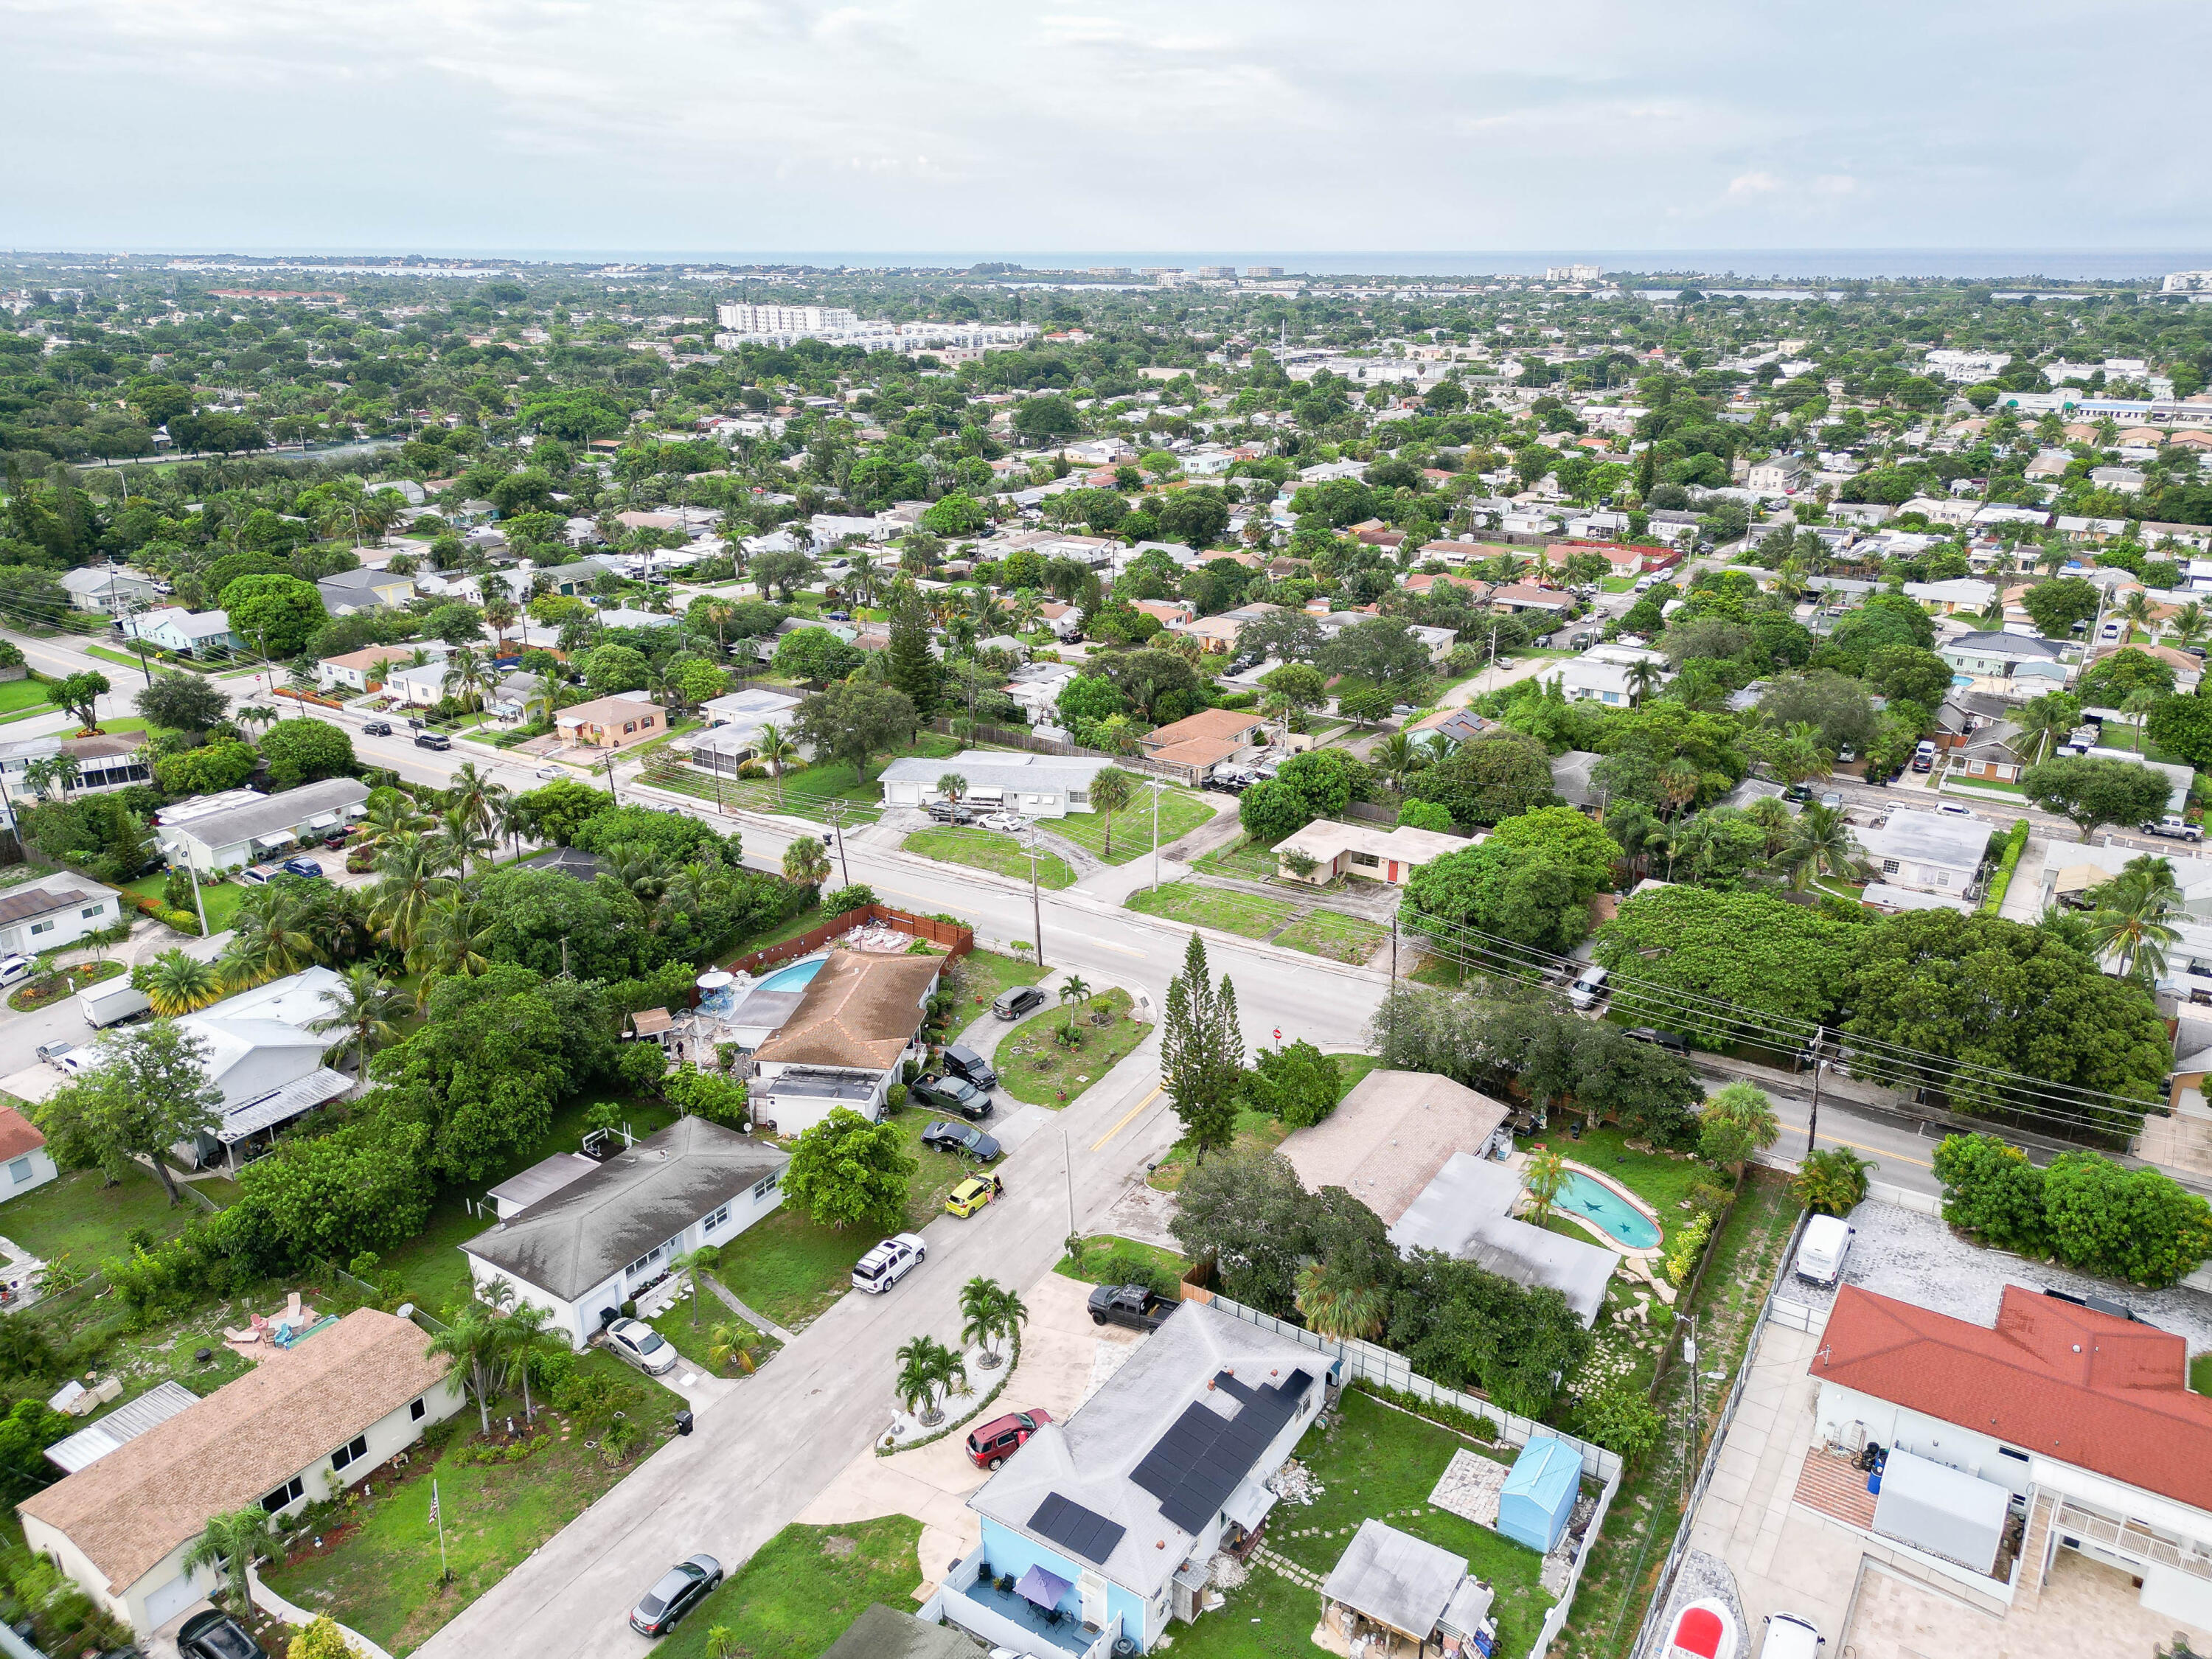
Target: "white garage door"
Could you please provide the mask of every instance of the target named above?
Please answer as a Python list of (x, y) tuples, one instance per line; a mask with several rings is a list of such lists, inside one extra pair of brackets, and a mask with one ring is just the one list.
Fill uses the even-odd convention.
[(148, 1623), (150, 1627), (158, 1629), (201, 1597), (190, 1575), (180, 1574), (149, 1593), (146, 1601)]

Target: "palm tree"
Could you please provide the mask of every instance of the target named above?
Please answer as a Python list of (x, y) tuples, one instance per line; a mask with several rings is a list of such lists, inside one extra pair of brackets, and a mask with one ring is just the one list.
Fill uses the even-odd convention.
[(1394, 789), (1402, 790), (1407, 778), (1426, 763), (1419, 744), (1409, 733), (1401, 731), (1391, 733), (1375, 746), (1369, 755), (1369, 764), (1388, 781)]
[(827, 849), (820, 841), (810, 836), (800, 836), (788, 844), (784, 852), (782, 867), (785, 878), (796, 885), (820, 887), (830, 874), (830, 862)]
[(441, 682), (447, 694), (459, 696), (471, 709), (480, 709), (485, 695), (497, 682), (489, 661), (471, 646), (458, 647), (447, 662)]
[(1105, 858), (1111, 861), (1111, 825), (1114, 814), (1130, 807), (1140, 781), (1134, 775), (1118, 768), (1103, 768), (1093, 777), (1090, 792), (1091, 806), (1103, 815)]
[(2032, 765), (2041, 757), (2046, 743), (2056, 743), (2071, 731), (2080, 719), (2080, 703), (2071, 696), (2057, 693), (2048, 693), (2028, 699), (2013, 719), (2021, 730), (2008, 745), (2023, 761)]
[(2152, 604), (2146, 591), (2138, 587), (2130, 591), (2119, 608), (2120, 614), (2130, 624), (2131, 639), (2133, 629), (2140, 628), (2148, 632), (2152, 621)]
[(943, 1419), (939, 1406), (941, 1389), (948, 1391), (956, 1373), (964, 1383), (964, 1363), (951, 1351), (926, 1334), (915, 1337), (895, 1352), (901, 1367), (894, 1385), (902, 1405), (926, 1427)]
[(2201, 603), (2191, 599), (2181, 605), (2167, 620), (2166, 628), (2166, 635), (2177, 648), (2185, 650), (2208, 633), (2207, 612)]
[(425, 1007), (434, 985), (443, 977), (480, 975), (491, 965), (484, 951), (496, 928), (496, 923), (481, 921), (480, 907), (457, 892), (432, 899), (424, 908), (404, 960), (409, 969), (422, 975), (417, 997), (417, 1008)]
[(520, 1380), (526, 1405), (526, 1423), (534, 1420), (534, 1408), (530, 1383), (531, 1360), (538, 1355), (555, 1351), (568, 1352), (568, 1340), (549, 1328), (551, 1310), (541, 1305), (518, 1300), (507, 1308), (497, 1324), (507, 1364)]
[(465, 1385), (479, 1404), (481, 1432), (489, 1436), (489, 1403), (507, 1340), (491, 1307), (480, 1301), (472, 1301), (447, 1328), (431, 1336), (426, 1353), (449, 1358), (462, 1373)]
[(1522, 1184), (1529, 1201), (1526, 1218), (1534, 1224), (1541, 1226), (1570, 1181), (1563, 1153), (1547, 1148), (1530, 1154)]
[(448, 787), (449, 812), (458, 812), (469, 829), (480, 832), (489, 831), (496, 816), (495, 802), (507, 793), (503, 787), (483, 773), (474, 761), (466, 761), (453, 773)]
[(963, 1316), (963, 1340), (967, 1342), (986, 1346), (981, 1363), (985, 1369), (994, 1369), (1002, 1362), (994, 1340), (999, 1332), (998, 1312), (1001, 1287), (988, 1277), (978, 1275), (965, 1282), (960, 1294), (960, 1310)]
[(432, 819), (416, 809), (411, 801), (392, 791), (386, 799), (372, 802), (359, 824), (358, 844), (372, 848), (403, 833), (428, 829)]
[(755, 738), (755, 757), (769, 767), (775, 781), (778, 807), (783, 805), (783, 782), (787, 763), (799, 757), (799, 750), (783, 729), (771, 722), (760, 726)]
[(410, 830), (399, 833), (385, 842), (376, 865), (380, 873), (371, 919), (394, 946), (404, 951), (411, 945), (428, 906), (448, 884), (441, 872), (445, 858), (434, 842)]
[(1709, 1097), (1700, 1112), (1700, 1148), (1725, 1154), (1714, 1161), (1741, 1166), (1753, 1151), (1771, 1146), (1779, 1137), (1780, 1122), (1765, 1092), (1749, 1084), (1739, 1082), (1728, 1085)]
[(397, 1039), (396, 1018), (403, 999), (394, 986), (372, 964), (360, 962), (345, 971), (331, 994), (331, 1012), (309, 1024), (308, 1029), (318, 1034), (343, 1032), (345, 1036), (325, 1054), (325, 1063), (337, 1065), (351, 1050), (356, 1078), (366, 1080), (368, 1063), (375, 1052)]
[(260, 887), (245, 896), (235, 916), (234, 939), (220, 959), (219, 969), (227, 985), (235, 991), (301, 971), (315, 962), (319, 953), (307, 924), (311, 901), (291, 884)]
[(1390, 1297), (1386, 1287), (1359, 1273), (1338, 1258), (1308, 1262), (1298, 1276), (1294, 1294), (1297, 1307), (1316, 1334), (1340, 1342), (1369, 1340), (1381, 1333), (1386, 1322)]
[(484, 620), (495, 630), (495, 646), (504, 647), (506, 632), (518, 620), (519, 610), (511, 598), (501, 592), (487, 600), (483, 608)]
[(483, 860), (496, 852), (497, 842), (466, 817), (459, 806), (448, 811), (429, 841), (444, 866), (452, 868), (458, 876), (467, 878), (471, 859), (476, 860), (480, 872)]
[(1662, 797), (1668, 804), (1674, 814), (1678, 815), (1695, 797), (1702, 783), (1702, 775), (1695, 767), (1686, 761), (1672, 761), (1659, 769), (1656, 781)]
[(702, 614), (716, 626), (718, 658), (726, 660), (728, 656), (726, 633), (726, 623), (735, 616), (735, 607), (726, 600), (717, 599), (708, 602), (704, 607)]
[(744, 1372), (750, 1375), (757, 1370), (751, 1353), (763, 1343), (762, 1334), (743, 1322), (717, 1323), (708, 1330), (707, 1363), (719, 1372), (734, 1360)]
[(1060, 1000), (1063, 1004), (1073, 1002), (1079, 1006), (1087, 1004), (1095, 994), (1092, 988), (1079, 975), (1070, 974), (1061, 985), (1058, 993)]
[(247, 705), (240, 707), (234, 710), (231, 716), (233, 722), (243, 727), (264, 727), (279, 719), (277, 711), (272, 708)]
[(2178, 930), (2164, 919), (2179, 903), (2180, 891), (2169, 860), (2154, 854), (2142, 854), (2130, 860), (2116, 877), (2098, 890), (2098, 903), (2088, 917), (2099, 956), (2117, 956), (2121, 975), (2134, 974), (2154, 982), (2166, 969), (2166, 950), (2179, 936)]
[(947, 772), (941, 775), (936, 784), (937, 790), (947, 801), (956, 805), (969, 791), (969, 781), (962, 775), (953, 772)]
[(1652, 690), (1661, 684), (1664, 677), (1664, 671), (1656, 663), (1647, 659), (1639, 659), (1627, 667), (1625, 677), (1630, 689), (1632, 706), (1640, 706)]
[(270, 1516), (257, 1504), (210, 1517), (204, 1530), (182, 1559), (179, 1565), (189, 1575), (207, 1565), (222, 1571), (234, 1606), (241, 1610), (250, 1603), (249, 1568), (268, 1539)]
[(1823, 874), (1847, 878), (1865, 866), (1865, 854), (1841, 810), (1814, 803), (1808, 805), (1797, 820), (1790, 842), (1780, 856), (1791, 875), (1792, 885), (1802, 892), (1818, 877)]
[(155, 1015), (171, 1019), (212, 1004), (222, 997), (222, 977), (212, 965), (192, 957), (180, 947), (163, 951), (132, 975), (134, 983), (149, 1000)]

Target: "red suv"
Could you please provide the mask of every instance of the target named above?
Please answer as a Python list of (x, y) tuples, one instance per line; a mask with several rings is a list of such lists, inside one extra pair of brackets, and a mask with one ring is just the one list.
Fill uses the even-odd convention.
[(972, 1461), (977, 1465), (995, 1471), (1035, 1431), (1053, 1420), (1046, 1411), (1036, 1410), (1004, 1416), (978, 1427), (967, 1437), (966, 1449)]

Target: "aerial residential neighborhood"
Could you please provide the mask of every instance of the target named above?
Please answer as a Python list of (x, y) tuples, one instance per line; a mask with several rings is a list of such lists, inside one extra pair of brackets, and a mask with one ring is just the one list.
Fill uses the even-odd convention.
[[(1457, 10), (957, 15), (567, 6), (406, 19), (307, 3), (279, 16), (17, 8), (0, 320), (0, 1645), (12, 1659), (2022, 1659), (2212, 1655), (2212, 310), (2201, 186), (2101, 94), (2144, 85), (2142, 21), (2069, 9), (1960, 44), (1955, 20)], [(2203, 32), (2166, 17), (2142, 102)]]

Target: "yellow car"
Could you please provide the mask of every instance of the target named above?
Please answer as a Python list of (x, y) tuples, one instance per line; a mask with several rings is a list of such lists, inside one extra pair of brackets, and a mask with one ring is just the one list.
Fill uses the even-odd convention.
[(946, 1212), (957, 1217), (968, 1218), (1003, 1194), (1004, 1184), (1000, 1176), (992, 1173), (972, 1176), (963, 1181), (951, 1192), (946, 1201)]

